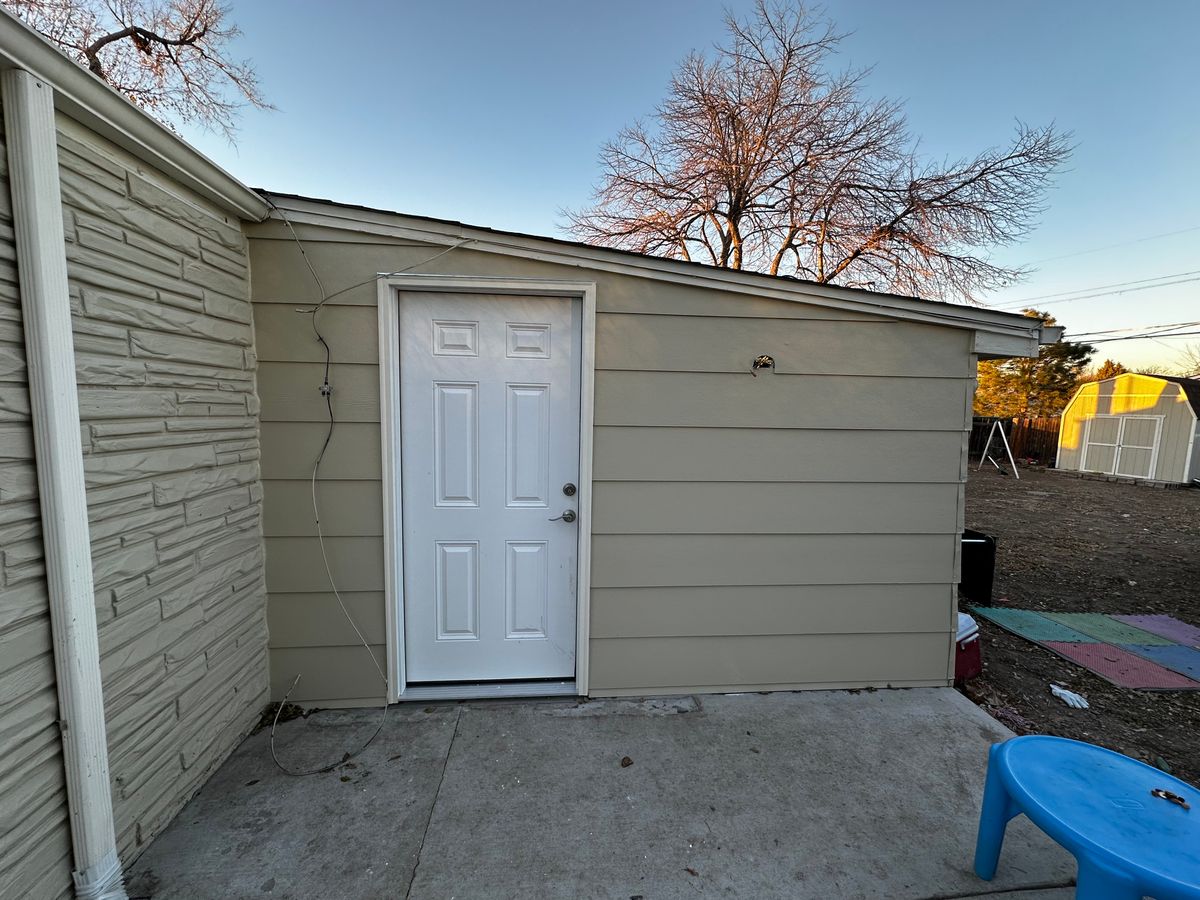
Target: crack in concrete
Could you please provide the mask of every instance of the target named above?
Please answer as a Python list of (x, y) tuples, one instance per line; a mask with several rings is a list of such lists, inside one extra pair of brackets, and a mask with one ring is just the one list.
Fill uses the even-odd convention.
[(1032, 893), (1042, 891), (1069, 888), (1075, 886), (1075, 880), (1069, 880), (1065, 882), (1052, 882), (1016, 887), (1004, 888), (986, 887), (982, 890), (963, 893), (926, 895), (918, 900), (967, 900), (974, 897), (991, 897), (1001, 895), (1011, 895), (1018, 900), (1021, 894)]
[(429, 828), (438, 802), (448, 763), (460, 726), (463, 708), (460, 706), (457, 711), (455, 725), (446, 752), (438, 782), (417, 850), (416, 859), (405, 894), (405, 900), (410, 900), (412, 888), (415, 883), (421, 862), (422, 855)]

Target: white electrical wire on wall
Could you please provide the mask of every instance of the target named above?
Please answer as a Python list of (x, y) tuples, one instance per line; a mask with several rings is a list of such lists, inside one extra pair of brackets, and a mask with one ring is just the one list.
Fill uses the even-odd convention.
[(402, 274), (429, 263), (472, 241), (465, 239), (434, 255), (397, 271), (375, 276), (330, 294), (326, 289), (303, 244), (287, 216), (264, 194), (266, 201), (279, 216), (300, 251), (302, 258), (318, 289), (320, 300), (311, 310), (296, 310), (310, 315), (313, 332), (325, 355), (323, 380), (318, 389), (326, 402), (328, 424), (324, 440), (314, 463), (310, 480), (312, 509), (324, 569), (333, 594), (342, 612), (370, 659), (382, 682), (384, 693), (384, 700), (377, 726), (368, 739), (357, 749), (344, 755), (335, 762), (315, 769), (303, 770), (289, 768), (280, 761), (275, 746), (276, 730), (280, 716), (302, 675), (298, 673), (275, 711), (270, 732), (270, 752), (275, 764), (288, 775), (303, 776), (327, 773), (363, 752), (382, 731), (388, 710), (389, 680), (373, 649), (362, 633), (342, 598), (333, 575), (324, 540), (317, 491), (320, 468), (332, 440), (336, 424), (333, 402), (333, 391), (329, 378), (332, 361), (331, 350), (319, 328), (319, 315), (329, 300), (356, 288), (375, 282), (378, 278)]

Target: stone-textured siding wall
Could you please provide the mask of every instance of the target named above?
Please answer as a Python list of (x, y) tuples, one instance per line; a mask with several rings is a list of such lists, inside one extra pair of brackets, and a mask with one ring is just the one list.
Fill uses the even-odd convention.
[(59, 150), (89, 508), (103, 678), (118, 844), (126, 862), (162, 829), (254, 724), (268, 698), (257, 391), (246, 247), (239, 223), (61, 117)]
[(70, 895), (71, 851), (59, 733), (56, 688), (44, 567), (24, 346), (17, 277), (6, 153), (0, 144), (0, 898), (51, 898)]

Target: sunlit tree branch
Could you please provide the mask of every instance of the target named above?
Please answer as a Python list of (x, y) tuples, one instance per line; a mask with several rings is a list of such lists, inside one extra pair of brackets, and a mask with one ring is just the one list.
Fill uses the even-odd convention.
[(627, 127), (601, 150), (602, 177), (590, 207), (566, 213), (572, 234), (585, 241), (664, 256), (706, 260), (715, 265), (944, 299), (972, 299), (983, 291), (1013, 283), (1025, 270), (992, 262), (990, 251), (1028, 235), (1042, 212), (1051, 177), (1070, 155), (1069, 137), (1052, 127), (1018, 126), (1011, 144), (964, 159), (935, 161), (921, 156), (897, 102), (864, 98), (861, 71), (835, 72), (828, 66), (842, 36), (803, 5), (759, 0), (749, 20), (727, 19), (728, 41), (711, 54), (692, 53), (679, 67), (653, 119)]
[(4, 6), (89, 70), (173, 130), (184, 124), (196, 124), (232, 139), (237, 112), (245, 105), (270, 109), (262, 95), (255, 72), (249, 63), (233, 61), (226, 48), (241, 32), (227, 21), (228, 9), (216, 0), (2, 0)]

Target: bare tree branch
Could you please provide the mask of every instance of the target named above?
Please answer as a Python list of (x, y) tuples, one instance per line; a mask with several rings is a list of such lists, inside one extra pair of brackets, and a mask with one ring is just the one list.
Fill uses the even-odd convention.
[(1069, 138), (1051, 126), (1036, 129), (1020, 124), (1009, 147), (989, 149), (970, 159), (935, 162), (921, 157), (896, 102), (862, 97), (862, 71), (831, 72), (828, 65), (842, 37), (829, 24), (800, 4), (760, 0), (748, 21), (727, 17), (728, 41), (709, 55), (694, 53), (682, 62), (650, 124), (637, 122), (601, 150), (602, 176), (591, 207), (566, 213), (571, 233), (588, 242), (679, 258), (709, 258), (713, 264), (931, 297), (972, 299), (981, 291), (1018, 281), (1025, 271), (991, 262), (989, 250), (1028, 235), (1042, 212), (1050, 179), (1070, 154)]
[(267, 109), (256, 75), (248, 63), (230, 60), (225, 49), (241, 33), (226, 21), (229, 10), (217, 0), (0, 0), (6, 7), (66, 53), (173, 130), (184, 124), (197, 124), (233, 140), (235, 116), (244, 105)]
[(1175, 359), (1176, 365), (1174, 369), (1175, 374), (1185, 377), (1193, 377), (1200, 378), (1200, 344), (1189, 344), (1178, 351)]

